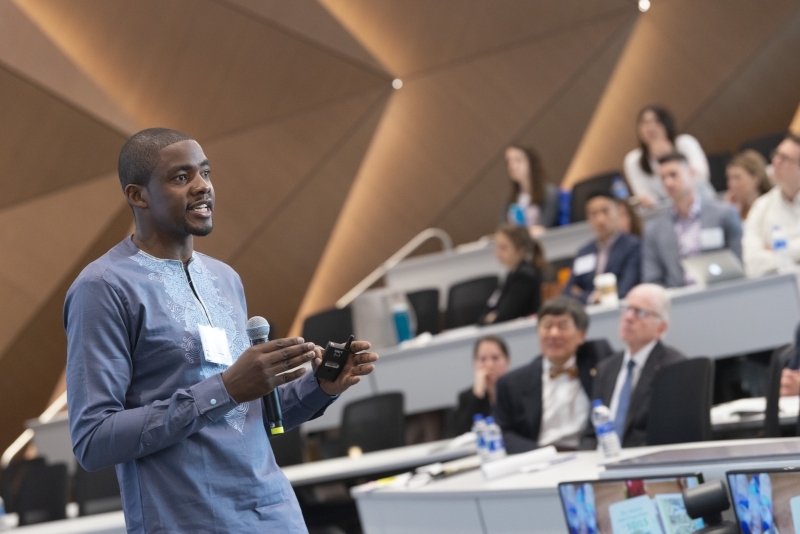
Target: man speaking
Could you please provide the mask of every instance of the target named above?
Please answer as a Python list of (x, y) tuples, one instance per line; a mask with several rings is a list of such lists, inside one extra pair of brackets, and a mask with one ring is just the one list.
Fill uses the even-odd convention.
[(377, 355), (368, 351), (368, 342), (352, 342), (353, 353), (336, 382), (319, 380), (302, 368), (286, 372), (307, 362), (319, 366), (321, 349), (299, 338), (281, 339), (250, 347), (246, 331), (247, 311), (241, 279), (228, 265), (193, 250), (193, 237), (211, 233), (215, 198), (209, 162), (199, 144), (181, 132), (158, 128), (135, 133), (124, 145), (119, 156), (119, 178), (135, 217), (135, 232), (84, 269), (67, 293), (64, 316), (68, 341), (67, 382), (70, 425), (74, 452), (81, 465), (91, 471), (116, 464), (128, 533), (306, 533), (306, 528), (293, 490), (275, 462), (268, 439), (263, 398), (278, 386), (286, 429), (320, 415), (337, 396), (373, 370)]

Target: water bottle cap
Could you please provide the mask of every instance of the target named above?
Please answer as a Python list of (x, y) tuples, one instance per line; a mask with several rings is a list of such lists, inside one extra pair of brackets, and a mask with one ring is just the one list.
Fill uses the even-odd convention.
[(482, 420), (484, 419), (483, 415), (479, 413), (480, 414), (477, 414), (473, 415), (473, 422), (477, 422)]
[(595, 399), (594, 401), (593, 399), (592, 406), (593, 408), (601, 406), (603, 406), (603, 401), (600, 399)]
[(491, 425), (492, 424), (495, 422), (493, 417), (491, 416), (487, 416), (485, 420), (487, 424)]

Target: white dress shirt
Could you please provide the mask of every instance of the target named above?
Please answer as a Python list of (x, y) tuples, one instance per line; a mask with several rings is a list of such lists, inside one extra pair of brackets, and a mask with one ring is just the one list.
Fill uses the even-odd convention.
[(618, 374), (610, 407), (612, 418), (616, 418), (619, 403), (619, 399), (627, 374), (628, 362), (632, 359), (636, 364), (632, 370), (631, 395), (635, 389), (642, 371), (650, 354), (659, 340), (654, 340), (632, 355), (627, 347), (625, 351), (622, 365)]
[(780, 187), (773, 187), (770, 191), (755, 200), (744, 223), (744, 231), (742, 243), (744, 264), (747, 274), (753, 276), (760, 276), (777, 269), (777, 260), (772, 249), (772, 232), (775, 225), (780, 226), (787, 239), (787, 244), (789, 253), (795, 263), (800, 263), (800, 193), (792, 200), (787, 200), (783, 194)]
[[(588, 396), (584, 390), (578, 377), (573, 378), (564, 372), (554, 379), (549, 378), (552, 365), (548, 359), (543, 358), (543, 369), (542, 382), (543, 386), (542, 401), (542, 417), (539, 438), (539, 446), (557, 444), (577, 448), (578, 442), (588, 420), (591, 404)], [(569, 368), (576, 365), (576, 359), (574, 355), (565, 363), (564, 368)]]

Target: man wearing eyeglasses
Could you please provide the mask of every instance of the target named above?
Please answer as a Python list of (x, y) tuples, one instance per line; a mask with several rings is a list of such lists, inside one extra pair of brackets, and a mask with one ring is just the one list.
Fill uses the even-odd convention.
[[(660, 340), (667, 331), (670, 312), (670, 300), (664, 288), (654, 284), (642, 284), (633, 288), (628, 294), (622, 310), (619, 327), (619, 335), (626, 347), (624, 351), (616, 353), (598, 363), (592, 399), (599, 399), (610, 408), (616, 429), (623, 447), (646, 446), (646, 430), (651, 391), (655, 377), (662, 368), (686, 359), (682, 353), (664, 344)], [(581, 442), (581, 449), (596, 449), (597, 443), (592, 426), (588, 423)]]
[(772, 190), (758, 198), (753, 204), (746, 220), (743, 241), (743, 253), (745, 268), (750, 276), (759, 276), (777, 270), (779, 262), (777, 255), (772, 247), (772, 233), (777, 226), (786, 237), (789, 255), (794, 263), (800, 262), (800, 136), (789, 133), (778, 146), (772, 155), (773, 177), (776, 186)]

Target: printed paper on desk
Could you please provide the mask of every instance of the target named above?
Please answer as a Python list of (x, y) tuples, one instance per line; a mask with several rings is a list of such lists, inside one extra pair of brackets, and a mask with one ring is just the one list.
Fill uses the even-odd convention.
[(795, 533), (800, 533), (800, 496), (794, 496), (789, 501)]
[(576, 258), (573, 265), (573, 274), (576, 276), (580, 276), (584, 274), (595, 272), (597, 265), (597, 255), (592, 253)]
[(702, 250), (712, 250), (724, 248), (724, 233), (721, 227), (715, 227), (713, 228), (707, 228), (701, 229), (700, 237)]
[(203, 349), (204, 357), (207, 362), (229, 366), (233, 365), (233, 360), (229, 348), (227, 337), (225, 331), (219, 328), (203, 325), (198, 325), (199, 332)]
[(611, 526), (613, 534), (664, 534), (657, 517), (656, 509), (652, 500), (647, 494), (634, 498), (614, 503), (609, 506), (609, 514), (611, 521)]

